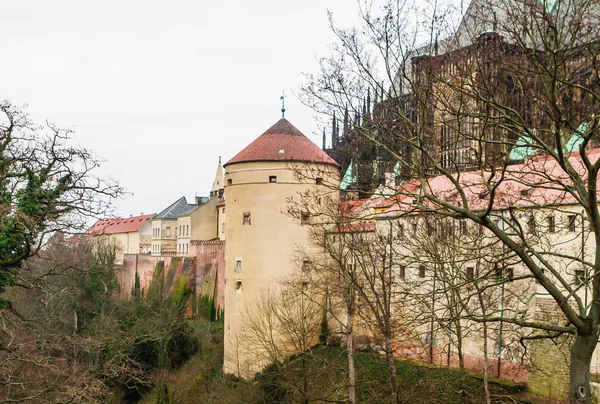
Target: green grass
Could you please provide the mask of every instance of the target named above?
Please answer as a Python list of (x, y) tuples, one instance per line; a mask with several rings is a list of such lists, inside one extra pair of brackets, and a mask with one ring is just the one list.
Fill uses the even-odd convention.
[[(253, 380), (245, 381), (222, 375), (223, 323), (196, 320), (191, 323), (197, 333), (200, 347), (199, 351), (179, 369), (170, 373), (166, 379), (171, 403), (293, 403), (302, 402), (305, 379), (307, 388), (305, 394), (311, 402), (345, 402), (347, 395), (346, 377), (347, 365), (346, 351), (340, 347), (317, 347), (308, 353), (295, 355), (283, 364), (271, 366)], [(481, 377), (451, 369), (423, 366), (407, 361), (397, 361), (397, 369), (400, 381), (401, 398), (403, 403), (461, 403), (484, 403), (485, 399)], [(356, 394), (358, 403), (390, 403), (390, 387), (388, 381), (388, 367), (385, 358), (373, 352), (356, 352), (355, 359), (357, 381)], [(522, 393), (514, 393), (520, 386), (512, 384), (503, 385), (499, 382), (490, 384), (494, 403), (536, 402), (536, 400), (521, 401)], [(147, 404), (158, 403), (158, 388), (141, 401)]]

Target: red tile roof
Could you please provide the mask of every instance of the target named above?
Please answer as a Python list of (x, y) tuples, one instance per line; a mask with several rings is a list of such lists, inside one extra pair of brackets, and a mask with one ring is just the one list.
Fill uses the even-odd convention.
[(125, 233), (138, 231), (141, 227), (144, 224), (154, 216), (154, 214), (147, 215), (144, 215), (127, 218), (101, 219), (96, 222), (87, 232), (87, 234), (95, 235)]
[[(572, 181), (557, 161), (551, 157), (542, 155), (527, 160), (523, 163), (509, 166), (503, 171), (499, 170), (494, 172), (482, 171), (461, 172), (459, 177), (454, 176), (454, 180), (458, 182), (464, 193), (469, 209), (473, 211), (482, 211), (488, 208), (489, 196), (484, 182), (496, 187), (492, 209), (505, 209), (509, 207), (517, 207), (521, 208), (577, 204), (578, 202), (572, 194), (566, 191), (567, 187), (572, 186)], [(392, 202), (383, 216), (393, 216), (417, 210), (417, 205), (425, 205), (434, 210), (442, 207), (427, 199), (415, 205), (422, 191), (422, 183), (418, 178), (406, 181), (399, 186), (396, 193), (390, 198)], [(428, 189), (428, 193), (441, 200), (459, 206), (463, 204), (456, 186), (447, 176), (439, 175), (426, 180), (425, 185)], [(568, 158), (571, 168), (581, 177), (583, 181), (587, 181), (587, 170), (578, 152), (574, 152)], [(600, 157), (600, 149), (587, 150), (587, 156), (593, 165)]]
[(236, 163), (262, 161), (291, 161), (316, 162), (328, 164), (339, 167), (339, 164), (323, 151), (304, 135), (288, 121), (283, 118), (276, 123), (226, 163), (224, 166)]

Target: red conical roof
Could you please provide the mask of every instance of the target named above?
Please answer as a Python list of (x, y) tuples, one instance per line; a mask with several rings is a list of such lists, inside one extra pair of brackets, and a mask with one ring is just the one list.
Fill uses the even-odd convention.
[(314, 162), (329, 164), (339, 167), (339, 164), (323, 151), (319, 148), (288, 121), (283, 118), (276, 123), (226, 163), (224, 166), (236, 163), (262, 161), (291, 161)]

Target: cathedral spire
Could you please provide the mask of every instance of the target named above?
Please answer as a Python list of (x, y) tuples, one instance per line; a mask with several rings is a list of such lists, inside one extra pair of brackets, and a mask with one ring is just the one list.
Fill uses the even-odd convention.
[(224, 190), (224, 179), (223, 170), (221, 162), (221, 156), (219, 156), (218, 164), (213, 183), (210, 193), (211, 198), (217, 195), (221, 194), (223, 188)]
[(349, 123), (349, 119), (348, 108), (347, 103), (345, 107), (343, 126), (343, 135), (346, 135), (349, 131), (349, 126), (348, 128)]

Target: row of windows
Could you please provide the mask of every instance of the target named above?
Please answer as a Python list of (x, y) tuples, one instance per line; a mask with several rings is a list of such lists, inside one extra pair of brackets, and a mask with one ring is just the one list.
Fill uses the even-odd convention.
[[(501, 267), (496, 267), (494, 274), (495, 278), (500, 279), (505, 278), (510, 281), (514, 278), (514, 272), (513, 268), (509, 267), (504, 269), (504, 272)], [(473, 281), (476, 276), (476, 272), (475, 267), (465, 267), (465, 279), (468, 281)], [(407, 267), (403, 265), (400, 265), (398, 271), (398, 277), (401, 279), (406, 279), (407, 275)], [(425, 278), (427, 270), (425, 266), (422, 265), (417, 268), (417, 274), (419, 278)]]
[[(269, 175), (268, 182), (271, 183), (276, 183), (277, 181), (277, 176), (273, 175), (271, 175), (270, 177)], [(322, 185), (323, 183), (323, 178), (319, 177), (315, 178), (315, 183), (318, 185)], [(228, 185), (232, 185), (233, 184), (232, 179), (228, 179), (227, 182)]]
[[(243, 212), (243, 216), (242, 225), (251, 225), (252, 221), (251, 220), (251, 212)], [(306, 225), (310, 223), (310, 215), (307, 213), (302, 213), (301, 216), (301, 223), (302, 225)], [(223, 222), (222, 227), (222, 232), (224, 232), (224, 226), (225, 224)]]
[(152, 247), (152, 253), (158, 253), (162, 252), (160, 250), (160, 245), (158, 244), (153, 244)]
[(189, 225), (180, 225), (179, 228), (179, 236), (185, 236), (183, 237), (189, 236)]
[[(435, 224), (425, 223), (427, 234), (431, 235), (434, 231), (436, 227), (443, 234), (454, 235), (456, 229), (461, 234), (467, 234), (467, 219), (458, 219), (458, 225), (456, 225), (454, 220), (450, 220), (443, 223), (439, 223)], [(577, 232), (577, 215), (573, 214), (566, 215), (565, 229), (569, 232)], [(556, 233), (558, 229), (555, 216), (549, 216), (545, 218), (545, 227), (543, 230), (549, 233)], [(526, 231), (533, 234), (537, 233), (537, 222), (534, 217), (530, 217), (526, 223)], [(507, 225), (507, 230), (515, 230), (519, 229), (519, 222), (510, 219)], [(397, 237), (401, 238), (405, 236), (405, 225), (401, 222), (398, 226)], [(419, 226), (417, 222), (410, 223), (411, 229), (411, 235), (415, 236), (418, 235)], [(497, 227), (502, 228), (502, 221), (499, 217), (492, 220)], [(477, 226), (480, 232), (484, 231), (482, 227)]]
[(178, 243), (177, 248), (177, 252), (181, 254), (187, 254), (189, 250), (189, 244), (185, 243)]
[(153, 228), (153, 238), (160, 238), (160, 228)]

